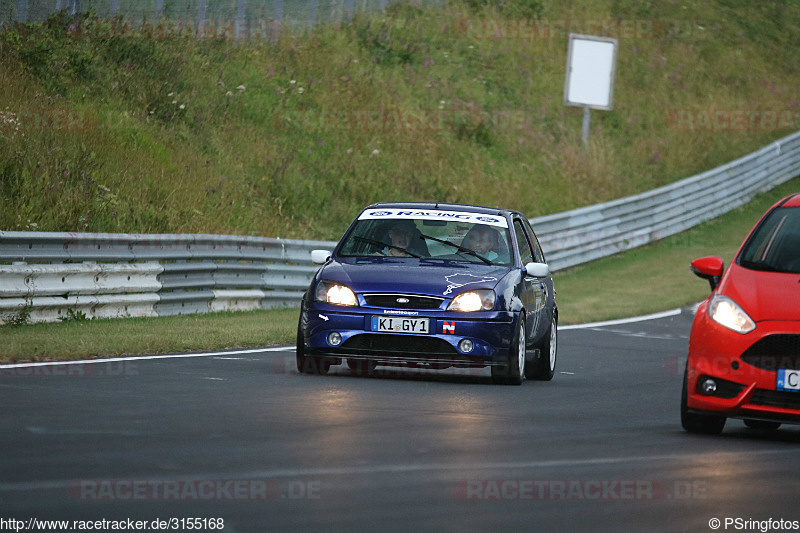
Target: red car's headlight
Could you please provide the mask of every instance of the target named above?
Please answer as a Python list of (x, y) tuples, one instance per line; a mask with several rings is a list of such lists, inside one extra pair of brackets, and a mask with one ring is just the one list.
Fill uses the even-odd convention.
[(735, 301), (728, 297), (719, 295), (714, 295), (708, 306), (708, 313), (710, 318), (719, 324), (740, 334), (745, 334), (753, 331), (756, 327), (754, 322), (741, 307)]

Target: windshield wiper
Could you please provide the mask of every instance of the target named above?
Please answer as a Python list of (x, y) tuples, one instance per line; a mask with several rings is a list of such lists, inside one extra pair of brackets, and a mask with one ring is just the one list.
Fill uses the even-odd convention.
[(477, 258), (483, 262), (488, 265), (495, 265), (492, 261), (473, 250), (464, 247), (449, 241), (430, 236), (429, 235), (421, 234), (420, 237), (422, 239), (427, 239), (450, 246), (455, 248), (459, 251), (473, 256)]
[(364, 237), (358, 236), (353, 236), (354, 239), (381, 247), (387, 247), (396, 249), (401, 251), (407, 254), (412, 257), (417, 258), (421, 258), (421, 256), (412, 252), (407, 249), (390, 244), (380, 241)]

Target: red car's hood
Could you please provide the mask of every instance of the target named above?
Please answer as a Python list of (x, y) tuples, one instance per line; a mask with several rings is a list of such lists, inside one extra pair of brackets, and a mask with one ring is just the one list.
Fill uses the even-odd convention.
[(800, 320), (800, 275), (749, 270), (734, 263), (730, 267), (718, 289), (718, 293), (729, 297), (736, 301), (754, 321), (777, 320)]

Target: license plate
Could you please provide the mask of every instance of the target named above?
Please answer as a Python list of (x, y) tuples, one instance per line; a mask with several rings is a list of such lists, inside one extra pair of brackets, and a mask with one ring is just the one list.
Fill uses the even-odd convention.
[(372, 331), (383, 332), (410, 333), (427, 334), (429, 331), (429, 319), (417, 318), (373, 316), (371, 327)]
[(784, 391), (800, 391), (800, 370), (778, 369), (777, 384), (776, 389)]

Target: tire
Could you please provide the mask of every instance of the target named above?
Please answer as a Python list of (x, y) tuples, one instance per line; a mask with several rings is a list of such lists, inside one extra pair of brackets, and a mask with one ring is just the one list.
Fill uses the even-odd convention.
[(721, 433), (726, 423), (726, 417), (720, 416), (691, 413), (688, 410), (687, 402), (688, 394), (688, 364), (684, 376), (681, 399), (681, 422), (682, 426), (687, 432), (700, 434), (717, 435)]
[(492, 379), (494, 383), (505, 385), (520, 385), (525, 378), (526, 374), (525, 339), (525, 322), (524, 313), (522, 311), (509, 352), (509, 356), (508, 361), (504, 364), (491, 367)]
[(545, 338), (539, 346), (539, 357), (535, 364), (529, 366), (526, 370), (526, 378), (544, 381), (549, 381), (553, 379), (557, 360), (557, 315), (553, 313), (550, 326), (545, 336)]
[(304, 337), (299, 326), (298, 327), (296, 342), (296, 364), (298, 372), (302, 373), (306, 373), (306, 362), (307, 358), (305, 354), (305, 346)]
[(304, 337), (300, 328), (298, 329), (296, 344), (296, 364), (299, 372), (305, 374), (327, 374), (332, 363), (324, 357), (313, 356), (305, 354), (305, 344)]
[(744, 424), (749, 428), (758, 430), (771, 431), (777, 430), (781, 426), (780, 422), (765, 421), (759, 420), (745, 419)]

